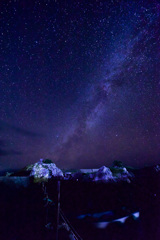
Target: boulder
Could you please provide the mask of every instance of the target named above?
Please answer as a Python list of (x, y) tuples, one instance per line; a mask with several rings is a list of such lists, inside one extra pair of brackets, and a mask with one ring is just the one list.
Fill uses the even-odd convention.
[(93, 180), (94, 181), (104, 181), (106, 182), (111, 181), (113, 180), (113, 176), (111, 170), (108, 168), (104, 166), (102, 166), (96, 173), (92, 174)]
[(57, 168), (55, 164), (53, 163), (44, 163), (43, 159), (39, 159), (41, 160), (39, 162), (34, 164), (31, 171), (30, 176), (32, 176), (36, 179), (42, 179), (46, 180), (53, 177), (63, 178), (64, 177), (63, 175), (63, 171), (62, 173), (61, 169)]

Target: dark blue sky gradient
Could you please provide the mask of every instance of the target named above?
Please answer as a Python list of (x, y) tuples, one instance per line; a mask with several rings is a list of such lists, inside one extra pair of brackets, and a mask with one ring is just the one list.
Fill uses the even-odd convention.
[(156, 1), (94, 1), (84, 0), (78, 1), (22, 0), (13, 0), (7, 1), (1, 0), (0, 5), (0, 170), (11, 168), (20, 168), (37, 161), (41, 158), (51, 158), (60, 168), (82, 168), (99, 167), (103, 165), (109, 166), (115, 160), (122, 160), (125, 164), (139, 167), (146, 165), (160, 163), (160, 33), (159, 29), (160, 23), (160, 4)]

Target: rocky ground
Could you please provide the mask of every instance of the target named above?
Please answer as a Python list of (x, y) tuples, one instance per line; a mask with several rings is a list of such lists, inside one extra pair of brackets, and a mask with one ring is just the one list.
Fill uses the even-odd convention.
[[(133, 181), (113, 182), (106, 183), (96, 182), (66, 181), (61, 181), (61, 208), (75, 229), (83, 239), (89, 239), (126, 240), (132, 239), (141, 240), (158, 240), (160, 235), (160, 173), (158, 167), (145, 168), (134, 172), (135, 177)], [(10, 177), (1, 178), (0, 179), (0, 221), (1, 225), (0, 230), (0, 240), (22, 240), (43, 239), (47, 240), (51, 239), (55, 239), (56, 225), (56, 209), (57, 193), (57, 182), (51, 179), (46, 185), (47, 192), (44, 196), (44, 188), (41, 183), (34, 183), (32, 178)], [(96, 227), (95, 222), (107, 222), (105, 214), (95, 219), (92, 216), (96, 213), (102, 213), (108, 211), (114, 212), (114, 216), (110, 219), (110, 223), (106, 228), (102, 229)], [(59, 232), (59, 239), (71, 239), (64, 226)], [(129, 216), (124, 223), (114, 222), (113, 218), (124, 216)], [(131, 214), (137, 210), (140, 214), (139, 219), (135, 220)], [(91, 214), (83, 219), (78, 219), (77, 216)], [(52, 201), (46, 201), (47, 194)], [(59, 224), (62, 224), (61, 219)]]

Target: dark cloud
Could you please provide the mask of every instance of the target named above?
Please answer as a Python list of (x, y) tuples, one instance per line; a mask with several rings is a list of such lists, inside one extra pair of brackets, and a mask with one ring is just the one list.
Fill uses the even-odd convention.
[(16, 155), (22, 155), (22, 152), (13, 150), (8, 150), (0, 149), (0, 157), (3, 156)]
[(0, 120), (0, 131), (4, 131), (3, 132), (8, 130), (12, 130), (16, 133), (20, 135), (22, 135), (28, 137), (42, 137), (42, 134), (37, 133), (29, 130), (27, 130), (23, 128), (15, 126), (6, 122)]
[(4, 140), (0, 139), (0, 157), (4, 156), (17, 155), (21, 155), (22, 153), (22, 152), (12, 149), (10, 149), (10, 142), (6, 140), (2, 139)]
[[(35, 137), (40, 137), (41, 135), (37, 133), (20, 128), (10, 124), (3, 121), (0, 121), (0, 132), (3, 136), (7, 134), (11, 131), (15, 132), (18, 135), (34, 138)], [(21, 151), (14, 149), (11, 148), (11, 142), (9, 140), (1, 139), (0, 140), (0, 157), (10, 156), (13, 155), (22, 155), (23, 153)], [(17, 149), (17, 146), (16, 147)]]
[(3, 147), (5, 146), (7, 141), (0, 139), (0, 146)]
[(26, 130), (25, 129), (13, 126), (10, 127), (18, 134), (28, 137), (42, 137), (42, 135), (38, 133)]

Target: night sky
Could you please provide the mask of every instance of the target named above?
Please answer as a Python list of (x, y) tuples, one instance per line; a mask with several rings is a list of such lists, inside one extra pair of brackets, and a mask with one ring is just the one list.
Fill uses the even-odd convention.
[(110, 166), (114, 160), (121, 160), (124, 164), (136, 167), (160, 163), (160, 5), (157, 1), (137, 0), (124, 1), (74, 0), (63, 1), (59, 0), (0, 0), (0, 170), (13, 168), (17, 169), (38, 161), (42, 158), (52, 159), (61, 168), (96, 168), (103, 165)]

